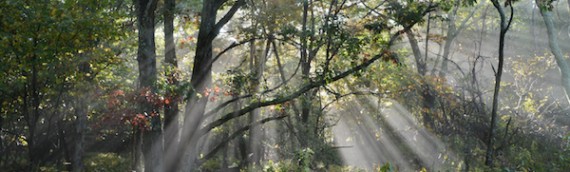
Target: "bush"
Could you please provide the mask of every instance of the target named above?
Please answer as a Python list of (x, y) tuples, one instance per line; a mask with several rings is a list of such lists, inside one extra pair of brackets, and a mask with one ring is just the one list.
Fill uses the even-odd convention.
[(92, 155), (87, 157), (84, 162), (85, 164), (85, 170), (89, 172), (120, 172), (129, 171), (130, 169), (130, 164), (127, 159), (126, 159), (115, 153), (97, 153), (99, 154)]

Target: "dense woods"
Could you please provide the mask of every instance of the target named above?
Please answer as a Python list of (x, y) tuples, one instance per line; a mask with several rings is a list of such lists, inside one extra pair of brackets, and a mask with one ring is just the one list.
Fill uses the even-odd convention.
[(0, 5), (0, 171), (325, 171), (570, 171), (570, 63), (568, 58), (570, 47), (570, 1), (540, 0), (195, 0), (2, 0)]

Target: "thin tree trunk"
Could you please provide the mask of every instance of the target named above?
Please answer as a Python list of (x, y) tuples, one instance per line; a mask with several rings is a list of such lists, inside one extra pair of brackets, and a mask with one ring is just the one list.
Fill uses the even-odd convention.
[[(543, 17), (547, 30), (548, 37), (549, 39), (549, 43), (550, 49), (556, 61), (561, 73), (561, 79), (562, 85), (565, 91), (567, 100), (570, 104), (570, 66), (567, 60), (564, 56), (560, 47), (559, 46), (556, 34), (556, 29), (553, 22), (552, 17), (552, 12), (546, 7), (539, 7), (541, 14)], [(539, 2), (536, 3), (539, 4)]]
[[(424, 60), (424, 64), (426, 64), (428, 59), (429, 46), (429, 42), (431, 27), (431, 21), (432, 12), (428, 13), (427, 22), (426, 30), (425, 45)], [(426, 65), (424, 70), (424, 76), (427, 71), (427, 65)]]
[(441, 77), (445, 77), (447, 72), (448, 72), (448, 64), (450, 60), (449, 54), (450, 54), (452, 44), (455, 39), (459, 33), (467, 27), (467, 22), (472, 18), (474, 14), (484, 3), (480, 3), (473, 9), (471, 11), (468, 16), (464, 19), (462, 21), (458, 28), (455, 23), (456, 22), (457, 12), (461, 5), (461, 0), (456, 0), (454, 6), (454, 7), (450, 15), (448, 23), (448, 32), (447, 32), (442, 61), (442, 64), (441, 69), (439, 75)]
[[(260, 64), (260, 59), (261, 59), (257, 53), (257, 49), (256, 45), (255, 40), (251, 40), (249, 44), (250, 46), (250, 50), (249, 54), (250, 60), (250, 71), (253, 76), (252, 81), (248, 84), (250, 84), (250, 89), (249, 89), (252, 94), (256, 94), (258, 90), (260, 81), (259, 80), (261, 76), (259, 72), (262, 72), (259, 70)], [(259, 145), (259, 134), (258, 130), (254, 130), (252, 127), (249, 131), (248, 147), (247, 151), (250, 157), (247, 159), (249, 167), (255, 166), (259, 159), (258, 151)], [(252, 123), (256, 121), (259, 115), (259, 109), (255, 109), (249, 113), (249, 123)], [(254, 37), (257, 36), (256, 29), (257, 31), (257, 23), (254, 21), (252, 21), (253, 25), (253, 33)], [(252, 15), (254, 9), (252, 6)], [(254, 100), (257, 97), (253, 97)]]
[[(434, 62), (434, 67), (432, 69), (430, 73), (430, 75), (435, 75), (435, 73), (437, 69), (436, 66), (441, 62), (439, 62), (442, 57), (443, 46), (441, 42), (439, 42), (438, 45), (438, 52), (436, 58)], [(445, 33), (444, 21), (441, 21), (441, 31), (440, 35), (443, 36)]]
[[(265, 68), (265, 65), (269, 51), (270, 41), (268, 40), (266, 45), (264, 49), (264, 54), (258, 54), (258, 51), (253, 40), (250, 49), (250, 56), (254, 62), (252, 67), (251, 65), (252, 73), (254, 74), (254, 78), (252, 84), (252, 89), (251, 87), (253, 93), (259, 93), (260, 89), (261, 80), (263, 76), (263, 72)], [(249, 154), (251, 155), (249, 163), (252, 165), (259, 164), (263, 154), (262, 148), (263, 144), (261, 144), (263, 139), (262, 135), (263, 131), (261, 130), (261, 126), (252, 126), (249, 131), (250, 132), (249, 143)], [(260, 109), (254, 109), (250, 114), (249, 123), (252, 124), (260, 119)]]
[[(165, 48), (164, 52), (165, 56), (166, 70), (165, 75), (169, 87), (166, 91), (166, 100), (164, 107), (164, 129), (169, 132), (163, 132), (161, 140), (164, 140), (164, 145), (159, 147), (162, 150), (174, 150), (179, 148), (179, 128), (180, 130), (178, 111), (179, 113), (179, 102), (178, 104), (179, 95), (176, 91), (178, 86), (178, 68), (174, 38), (174, 20), (175, 0), (164, 0), (164, 9), (163, 13), (164, 19)], [(163, 165), (164, 165), (163, 158), (159, 165), (160, 169), (164, 169)]]
[(505, 12), (503, 8), (499, 3), (498, 0), (491, 0), (494, 6), (497, 10), (500, 16), (500, 32), (499, 49), (498, 66), (495, 75), (495, 82), (493, 98), (493, 102), (491, 114), (491, 118), (489, 130), (489, 136), (487, 142), (487, 147), (485, 159), (485, 165), (493, 167), (494, 153), (495, 150), (494, 145), (496, 133), (496, 129), (498, 125), (497, 116), (499, 97), (500, 88), (503, 69), (504, 57), (504, 51), (505, 37), (508, 30), (513, 17), (514, 12), (512, 5), (509, 5), (511, 9), (511, 15), (509, 19), (507, 19)]
[[(421, 111), (422, 111), (423, 122), (426, 127), (430, 129), (434, 129), (434, 122), (432, 117), (431, 110), (434, 107), (435, 97), (432, 93), (429, 84), (424, 82), (421, 87), (422, 87), (422, 107)], [(426, 73), (426, 64), (422, 57), (418, 42), (411, 30), (407, 30), (406, 33), (408, 39), (412, 49), (417, 68), (417, 72), (423, 77)], [(428, 50), (426, 47), (426, 56)]]
[(456, 18), (457, 16), (457, 12), (460, 6), (460, 0), (456, 0), (454, 6), (450, 15), (449, 14), (448, 28), (446, 36), (446, 38), (444, 46), (444, 50), (442, 58), (442, 63), (439, 75), (441, 77), (445, 77), (446, 74), (448, 70), (448, 66), (449, 56), (451, 49), (452, 42), (453, 42), (456, 36), (455, 34), (457, 29), (455, 23)]
[[(301, 43), (300, 54), (302, 77), (306, 84), (310, 81), (309, 74), (311, 66), (311, 57), (309, 57), (309, 51), (310, 49), (308, 41), (309, 34), (308, 25), (308, 16), (310, 0), (304, 0), (303, 3), (302, 28)], [(300, 127), (302, 132), (298, 134), (302, 136), (300, 141), (302, 148), (307, 148), (310, 143), (310, 135), (311, 133), (309, 123), (309, 119), (311, 108), (311, 102), (312, 98), (311, 93), (313, 91), (307, 91), (301, 98), (301, 121), (302, 123)]]
[(76, 131), (75, 146), (72, 163), (72, 168), (74, 172), (78, 172), (83, 171), (84, 167), (83, 160), (83, 156), (85, 151), (84, 146), (86, 127), (88, 109), (86, 100), (88, 97), (85, 95), (80, 95), (77, 100), (77, 104), (76, 117), (75, 125)]
[[(38, 79), (37, 58), (36, 54), (33, 54), (32, 59), (32, 69), (31, 74), (32, 74), (30, 83), (29, 83), (28, 87), (31, 87), (30, 93), (28, 93), (32, 95), (24, 95), (26, 96), (30, 96), (31, 100), (31, 103), (33, 110), (32, 112), (27, 114), (28, 119), (26, 119), (29, 130), (29, 134), (27, 139), (28, 145), (28, 154), (30, 161), (29, 171), (36, 171), (40, 165), (40, 159), (37, 153), (38, 148), (37, 143), (36, 133), (37, 121), (39, 117), (39, 107), (40, 103), (39, 94), (39, 90), (38, 86), (39, 84)], [(34, 39), (34, 47), (36, 47), (37, 39)], [(23, 112), (29, 112), (26, 108)], [(27, 107), (26, 103), (23, 107)]]
[[(414, 34), (411, 30), (407, 30), (406, 33), (408, 39), (411, 46), (414, 57), (416, 63), (418, 75), (419, 74), (423, 76), (424, 76), (426, 72), (426, 66), (425, 62), (422, 57), (420, 49), (418, 43), (417, 39), (416, 39)], [(426, 50), (426, 56), (427, 54), (427, 48)]]
[[(92, 80), (87, 78), (78, 86), (77, 91), (79, 94), (77, 98), (76, 107), (77, 107), (76, 112), (76, 116), (75, 127), (76, 131), (75, 146), (73, 157), (72, 166), (73, 171), (76, 172), (84, 171), (83, 157), (85, 152), (85, 139), (87, 127), (87, 118), (89, 110), (88, 104), (90, 96), (89, 93), (90, 91), (89, 86)], [(88, 62), (80, 62), (79, 69), (80, 73), (87, 77), (87, 75), (91, 70)]]

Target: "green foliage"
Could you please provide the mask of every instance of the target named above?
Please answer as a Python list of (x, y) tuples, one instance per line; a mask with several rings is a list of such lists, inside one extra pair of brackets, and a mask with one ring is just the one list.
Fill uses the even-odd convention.
[(378, 167), (377, 171), (382, 172), (393, 172), (394, 170), (394, 169), (390, 163), (387, 163), (383, 165), (379, 167)]
[[(29, 1), (7, 0), (0, 2), (0, 53), (2, 60), (0, 67), (0, 78), (5, 79), (0, 85), (0, 114), (2, 118), (0, 128), (7, 131), (12, 131), (25, 138), (25, 144), (15, 144), (11, 141), (2, 139), (2, 159), (8, 162), (14, 162), (27, 151), (35, 152), (27, 157), (29, 159), (35, 156), (36, 161), (41, 158), (43, 162), (35, 162), (27, 161), (27, 163), (43, 163), (41, 164), (26, 164), (30, 166), (38, 166), (47, 163), (46, 168), (59, 161), (63, 151), (62, 144), (72, 145), (73, 139), (64, 139), (64, 133), (75, 133), (70, 129), (80, 105), (91, 109), (85, 114), (90, 119), (85, 125), (89, 127), (91, 120), (99, 119), (105, 101), (90, 96), (99, 96), (106, 91), (119, 87), (117, 83), (121, 82), (125, 86), (131, 86), (121, 78), (117, 78), (115, 72), (130, 71), (126, 69), (116, 69), (124, 67), (124, 60), (117, 55), (128, 52), (123, 49), (123, 40), (126, 36), (124, 24), (129, 21), (124, 20), (127, 14), (121, 5), (111, 0), (55, 1), (41, 1), (37, 0)], [(80, 95), (89, 95), (89, 105), (78, 104)], [(3, 131), (1, 137), (5, 138)], [(43, 136), (38, 137), (41, 132)]]
[(309, 148), (305, 148), (297, 152), (296, 155), (297, 162), (299, 165), (297, 169), (297, 171), (309, 172), (310, 171), (310, 167), (312, 160), (312, 156), (313, 158), (314, 154), (313, 150)]
[(98, 153), (87, 157), (84, 161), (85, 167), (85, 171), (90, 172), (120, 172), (129, 171), (130, 169), (130, 165), (129, 161), (125, 158), (115, 153)]
[(387, 6), (387, 12), (389, 16), (393, 17), (395, 21), (399, 24), (403, 26), (407, 26), (414, 23), (419, 23), (423, 22), (424, 12), (433, 10), (433, 6), (428, 2), (415, 2), (412, 0), (406, 0), (406, 3), (395, 1), (390, 1)]
[(208, 160), (201, 165), (200, 169), (204, 171), (216, 171), (218, 169), (222, 168), (221, 159), (219, 158), (213, 158)]
[(297, 166), (297, 165), (293, 163), (289, 160), (285, 160), (277, 162), (274, 162), (270, 160), (267, 164), (264, 165), (263, 171), (266, 172), (285, 172), (294, 171), (299, 168)]

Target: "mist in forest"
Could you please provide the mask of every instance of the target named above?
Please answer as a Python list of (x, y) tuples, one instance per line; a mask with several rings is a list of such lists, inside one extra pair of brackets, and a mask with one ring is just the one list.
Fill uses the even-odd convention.
[(0, 169), (6, 171), (288, 171), (570, 171), (570, 63), (568, 59), (570, 48), (570, 1), (528, 0), (426, 0), (420, 1), (382, 0), (91, 0), (29, 1), (5, 0), (0, 3), (0, 106)]

